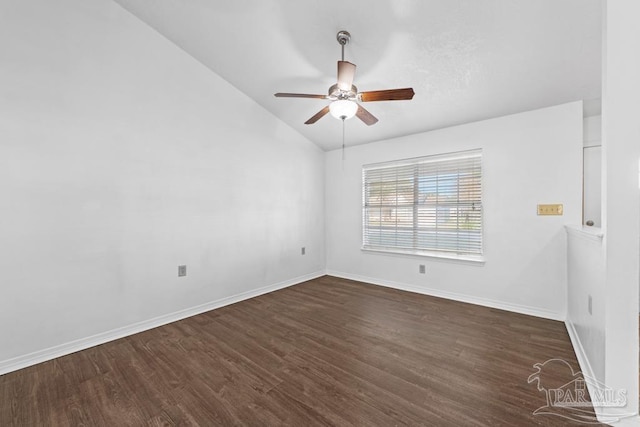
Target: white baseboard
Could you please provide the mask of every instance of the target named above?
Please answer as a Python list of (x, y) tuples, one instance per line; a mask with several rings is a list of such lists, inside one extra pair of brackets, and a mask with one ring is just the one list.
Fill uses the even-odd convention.
[(381, 280), (374, 278), (335, 271), (327, 270), (326, 274), (332, 276), (364, 282), (386, 287), (432, 296), (468, 303), (524, 314), (553, 320), (564, 321), (565, 317), (564, 313), (559, 313), (534, 307), (525, 306), (462, 294), (423, 287), (387, 280)]
[[(566, 328), (578, 362), (581, 371), (584, 377), (592, 378), (598, 381), (602, 381), (602, 379), (596, 377), (591, 365), (588, 357), (581, 342), (581, 341), (574, 324), (568, 318), (565, 322)], [(589, 381), (585, 381), (590, 396), (596, 396), (598, 391), (593, 388), (596, 386)], [(594, 411), (599, 421), (602, 420), (601, 408), (597, 407), (594, 407)]]
[(87, 337), (6, 360), (0, 361), (0, 375), (4, 374), (82, 350), (164, 325), (189, 317), (255, 297), (326, 275), (322, 270), (278, 283), (234, 295), (143, 321)]
[(573, 323), (568, 318), (565, 322), (566, 328), (576, 355), (580, 368), (584, 376), (596, 379), (601, 381), (602, 379), (596, 377), (578, 334)]
[[(582, 373), (584, 378), (589, 378), (596, 381), (585, 381), (590, 396), (594, 396), (598, 395), (597, 384), (601, 384), (604, 387), (603, 379), (596, 377), (587, 355), (582, 344), (578, 333), (573, 323), (568, 318), (565, 322), (566, 328), (568, 333)], [(607, 408), (608, 413), (604, 413), (602, 407), (594, 406), (594, 411), (599, 422), (609, 425), (621, 426), (640, 426), (640, 417), (635, 413), (632, 417), (622, 411), (624, 410), (617, 408)], [(616, 415), (616, 411), (621, 412)]]

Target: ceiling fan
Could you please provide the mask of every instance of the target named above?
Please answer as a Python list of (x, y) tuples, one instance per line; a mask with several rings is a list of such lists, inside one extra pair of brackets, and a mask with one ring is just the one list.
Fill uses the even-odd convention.
[(364, 102), (401, 100), (411, 100), (414, 95), (414, 90), (410, 88), (379, 90), (375, 91), (359, 92), (353, 84), (353, 80), (355, 75), (356, 65), (344, 60), (344, 47), (350, 40), (351, 36), (349, 32), (343, 30), (338, 32), (336, 38), (342, 49), (342, 59), (337, 64), (337, 83), (330, 87), (327, 95), (304, 94), (298, 93), (275, 93), (276, 97), (304, 98), (325, 99), (331, 100), (330, 104), (326, 106), (304, 123), (313, 124), (328, 113), (343, 121), (355, 115), (366, 124), (370, 126), (379, 120), (357, 102)]

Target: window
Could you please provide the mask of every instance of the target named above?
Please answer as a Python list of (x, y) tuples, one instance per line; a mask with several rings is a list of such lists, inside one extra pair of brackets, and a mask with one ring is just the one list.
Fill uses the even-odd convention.
[(482, 200), (481, 171), (482, 155), (481, 150), (476, 150), (363, 166), (363, 249), (467, 259), (480, 261), (482, 253)]

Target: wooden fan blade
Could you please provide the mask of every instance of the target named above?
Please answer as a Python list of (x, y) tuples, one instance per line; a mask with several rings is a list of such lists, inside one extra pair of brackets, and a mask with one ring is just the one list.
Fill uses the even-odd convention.
[(378, 122), (378, 119), (365, 109), (362, 106), (358, 105), (358, 109), (356, 113), (356, 116), (366, 124), (370, 126)]
[(275, 93), (274, 96), (277, 97), (282, 97), (303, 98), (309, 98), (322, 99), (326, 99), (329, 97), (326, 95), (306, 94), (294, 93)]
[(359, 93), (358, 98), (363, 102), (379, 101), (400, 100), (408, 100), (412, 99), (415, 93), (412, 88), (403, 88), (401, 89), (394, 89), (374, 91), (364, 92)]
[(313, 124), (325, 115), (330, 112), (329, 106), (326, 106), (321, 110), (305, 122), (305, 124)]
[(347, 91), (351, 90), (356, 69), (356, 65), (346, 61), (338, 61), (338, 67), (337, 80), (338, 88), (341, 90)]

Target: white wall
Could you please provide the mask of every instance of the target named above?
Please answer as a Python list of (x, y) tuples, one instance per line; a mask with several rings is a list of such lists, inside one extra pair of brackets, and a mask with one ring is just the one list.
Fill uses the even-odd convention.
[(601, 115), (584, 117), (583, 134), (584, 147), (583, 152), (583, 223), (592, 220), (595, 227), (602, 227), (601, 216), (602, 207), (601, 198), (601, 183), (602, 179), (601, 170)]
[[(568, 302), (566, 323), (582, 371), (588, 377), (604, 381), (605, 367), (605, 313), (606, 290), (604, 286), (605, 276), (605, 256), (601, 230), (597, 228), (574, 225), (567, 226), (568, 238), (567, 258), (568, 278)], [(591, 297), (591, 311), (589, 311), (589, 297)]]
[[(0, 2), (0, 59), (0, 242), (1, 299), (0, 306), (0, 373), (104, 338), (117, 328), (142, 327), (169, 319), (171, 314), (241, 294), (249, 295), (271, 285), (281, 286), (319, 274), (324, 270), (323, 152), (116, 4), (105, 0), (31, 0)], [(188, 277), (177, 278), (177, 265), (188, 265)], [(308, 250), (304, 257), (299, 253), (302, 245)]]
[(640, 57), (636, 54), (640, 49), (640, 26), (637, 21), (640, 14), (640, 2), (633, 0), (605, 1), (604, 10), (602, 115), (603, 199), (603, 216), (604, 244), (606, 259), (605, 287), (606, 291), (605, 311), (606, 315), (605, 328), (606, 343), (605, 350), (605, 382), (608, 387), (627, 390), (628, 405), (624, 412), (638, 412), (638, 372), (639, 368), (638, 313), (640, 263), (640, 202), (639, 177), (640, 145), (640, 125), (638, 120), (637, 101), (640, 96)]
[[(637, 119), (637, 100), (640, 96), (640, 58), (635, 54), (640, 48), (640, 27), (637, 20), (640, 15), (640, 3), (634, 0), (603, 1), (603, 34), (602, 143), (602, 242), (599, 248), (585, 239), (575, 240), (576, 245), (570, 245), (568, 255), (570, 276), (568, 328), (583, 371), (593, 374), (601, 384), (617, 392), (626, 392), (627, 406), (623, 408), (595, 408), (600, 419), (606, 420), (616, 416), (623, 417), (617, 425), (639, 425), (638, 408), (639, 335), (638, 329), (640, 254), (640, 142), (640, 126)], [(586, 299), (589, 293), (593, 296), (593, 315), (586, 312)], [(587, 381), (592, 396), (596, 395), (593, 384)]]
[[(327, 273), (478, 303), (551, 318), (564, 319), (566, 303), (566, 239), (563, 227), (565, 223), (579, 224), (581, 219), (582, 137), (582, 103), (577, 102), (520, 114), (349, 148), (344, 161), (339, 150), (326, 153), (326, 225)], [(361, 176), (363, 164), (471, 149), (483, 148), (483, 177), (485, 265), (410, 256), (385, 255), (361, 251)], [(564, 216), (537, 216), (536, 206), (540, 203), (564, 203)], [(419, 274), (418, 264), (426, 264), (426, 274)], [(360, 125), (349, 121), (348, 126)]]
[(583, 118), (583, 141), (585, 147), (593, 146), (597, 146), (601, 145), (602, 135), (601, 127), (602, 117), (600, 114), (595, 116), (591, 116)]
[(601, 184), (602, 180), (602, 169), (601, 165), (602, 161), (601, 146), (596, 145), (583, 148), (583, 169), (584, 173), (583, 184), (583, 223), (593, 220), (593, 226), (598, 228), (602, 227), (602, 188)]

